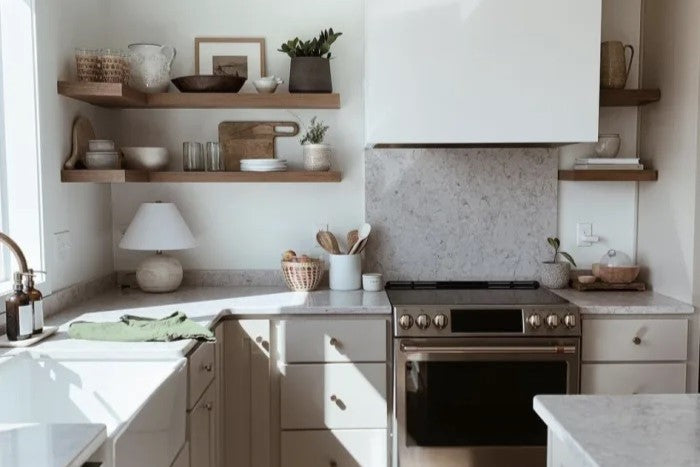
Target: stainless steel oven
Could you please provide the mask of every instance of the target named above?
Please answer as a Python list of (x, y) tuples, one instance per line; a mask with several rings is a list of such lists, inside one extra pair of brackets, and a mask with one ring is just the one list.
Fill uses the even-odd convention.
[(547, 291), (446, 292), (442, 290), (410, 294), (405, 291), (393, 292), (389, 286), (389, 296), (394, 306), (394, 414), (393, 437), (395, 464), (401, 467), (525, 467), (546, 465), (547, 428), (532, 409), (533, 397), (542, 394), (575, 394), (579, 392), (580, 362), (580, 326), (578, 309)]

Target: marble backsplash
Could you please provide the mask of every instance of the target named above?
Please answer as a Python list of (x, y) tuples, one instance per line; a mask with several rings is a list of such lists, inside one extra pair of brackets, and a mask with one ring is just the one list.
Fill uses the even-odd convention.
[(499, 148), (437, 149), (368, 149), (365, 154), (366, 220), (373, 226), (372, 237), (366, 249), (365, 270), (383, 272), (386, 280), (466, 280), (489, 279), (538, 279), (538, 265), (548, 254), (546, 237), (555, 234), (557, 229), (557, 187), (558, 149), (537, 147), (517, 148)]

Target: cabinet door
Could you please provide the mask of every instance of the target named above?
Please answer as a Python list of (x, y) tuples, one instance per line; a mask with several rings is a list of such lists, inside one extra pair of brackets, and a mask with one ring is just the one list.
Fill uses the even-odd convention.
[(581, 372), (581, 393), (586, 394), (664, 394), (685, 393), (686, 385), (686, 363), (665, 363), (657, 364), (651, 363), (605, 364), (583, 364)]
[(201, 398), (195, 405), (188, 415), (188, 424), (190, 459), (190, 465), (193, 467), (216, 467), (215, 463), (216, 457), (215, 453), (217, 445), (216, 439), (218, 435), (217, 418), (214, 412), (219, 410), (216, 394), (218, 392), (218, 388), (216, 384), (211, 384), (204, 393)]
[(438, 1), (372, 0), (365, 2), (366, 23), (365, 70), (365, 117), (367, 143), (511, 143), (596, 141), (598, 132), (600, 40), (601, 32), (601, 0), (470, 0)]
[(386, 466), (388, 462), (387, 449), (388, 444), (386, 430), (375, 429), (373, 430), (333, 430), (305, 431), (283, 431), (281, 437), (281, 467), (287, 467), (379, 467)]
[(270, 358), (270, 322), (266, 320), (233, 320), (224, 322), (224, 335), (222, 400), (224, 406), (223, 423), (223, 466), (257, 467), (269, 467), (271, 463), (271, 392), (272, 378)]

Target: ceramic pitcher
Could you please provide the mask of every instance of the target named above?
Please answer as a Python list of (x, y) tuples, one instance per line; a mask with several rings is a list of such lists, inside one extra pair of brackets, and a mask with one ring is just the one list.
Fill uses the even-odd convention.
[(170, 81), (170, 74), (171, 66), (176, 54), (176, 50), (170, 46), (163, 46), (155, 44), (149, 44), (139, 43), (129, 45), (131, 73), (130, 85), (135, 88), (143, 92), (150, 93), (158, 93), (167, 91)]
[[(634, 48), (630, 45), (624, 45), (619, 41), (609, 41), (601, 43), (601, 70), (600, 83), (602, 88), (609, 89), (622, 89), (625, 87), (634, 55)], [(629, 62), (626, 61), (626, 50), (629, 49), (630, 53)]]

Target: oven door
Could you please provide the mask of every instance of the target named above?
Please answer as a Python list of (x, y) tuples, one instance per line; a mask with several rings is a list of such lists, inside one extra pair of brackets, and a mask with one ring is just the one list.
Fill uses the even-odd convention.
[(574, 394), (579, 392), (580, 338), (522, 338), (454, 338), (432, 339), (395, 339), (395, 402), (394, 441), (399, 467), (428, 466), (450, 467), (546, 466), (547, 428), (532, 409), (534, 395), (543, 394)]

